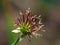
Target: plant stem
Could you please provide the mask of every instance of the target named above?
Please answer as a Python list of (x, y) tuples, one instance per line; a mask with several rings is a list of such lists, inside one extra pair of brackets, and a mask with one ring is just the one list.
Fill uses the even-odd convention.
[(17, 41), (15, 41), (10, 45), (17, 45), (18, 41), (19, 43), (20, 37), (20, 36), (15, 40)]
[(24, 39), (26, 35), (18, 35), (18, 38), (10, 45), (17, 45), (18, 42), (23, 40)]

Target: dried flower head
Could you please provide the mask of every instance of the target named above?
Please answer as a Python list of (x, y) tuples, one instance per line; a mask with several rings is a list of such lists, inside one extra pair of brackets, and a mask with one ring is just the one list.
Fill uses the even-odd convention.
[(37, 33), (38, 30), (39, 32), (44, 25), (42, 25), (41, 21), (41, 17), (40, 19), (41, 15), (37, 16), (38, 15), (31, 15), (31, 11), (29, 7), (27, 11), (26, 9), (26, 13), (20, 12), (20, 15), (18, 16), (16, 21), (15, 24), (19, 26), (14, 30), (11, 32), (19, 33), (30, 36), (33, 36), (36, 37), (40, 35), (38, 34)]

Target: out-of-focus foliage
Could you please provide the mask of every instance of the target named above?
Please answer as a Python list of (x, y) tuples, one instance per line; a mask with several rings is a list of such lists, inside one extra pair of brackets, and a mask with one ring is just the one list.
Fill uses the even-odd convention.
[(14, 24), (13, 23), (13, 19), (12, 14), (13, 16), (12, 10), (10, 5), (9, 0), (4, 0), (3, 3), (4, 15), (6, 17), (6, 21), (8, 32), (9, 43), (10, 45), (16, 40), (17, 36), (17, 35), (11, 32), (15, 27), (13, 26)]
[(9, 16), (9, 15), (8, 13), (6, 17), (7, 21), (7, 24), (8, 30), (9, 42), (10, 45), (14, 42), (14, 39), (15, 41), (18, 35), (15, 34), (11, 32), (15, 27), (12, 25), (15, 25), (11, 22), (13, 22), (13, 18)]
[(3, 0), (0, 0), (0, 11), (3, 11)]

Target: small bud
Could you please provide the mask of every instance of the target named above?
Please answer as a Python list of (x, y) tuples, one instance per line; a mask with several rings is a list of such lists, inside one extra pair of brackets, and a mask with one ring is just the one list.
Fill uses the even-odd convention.
[(40, 30), (44, 32), (47, 30)]
[(26, 14), (29, 14), (31, 11), (29, 7), (27, 11), (26, 9)]
[(40, 18), (41, 16), (42, 15), (37, 16)]
[(45, 25), (42, 25), (38, 28), (41, 28)]
[(42, 23), (40, 18), (39, 24), (43, 24)]
[(20, 15), (23, 15), (22, 11), (21, 13), (20, 11)]

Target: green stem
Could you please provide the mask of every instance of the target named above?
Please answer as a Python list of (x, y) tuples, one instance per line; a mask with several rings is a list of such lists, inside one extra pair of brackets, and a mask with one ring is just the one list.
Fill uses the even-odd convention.
[(18, 41), (19, 43), (20, 37), (20, 36), (15, 40), (17, 41), (15, 41), (10, 45), (17, 45)]
[(26, 35), (19, 35), (17, 39), (16, 38), (16, 42), (15, 40), (11, 45), (17, 45), (18, 42), (23, 40), (24, 39)]

